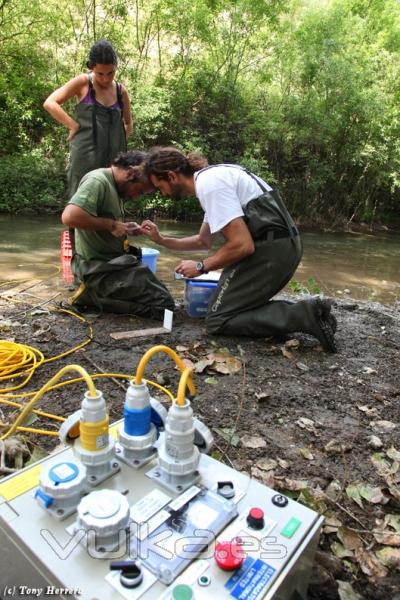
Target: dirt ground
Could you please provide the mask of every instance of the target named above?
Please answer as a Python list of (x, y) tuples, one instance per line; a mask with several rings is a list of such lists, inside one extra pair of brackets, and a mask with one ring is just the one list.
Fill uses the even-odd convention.
[[(175, 320), (172, 333), (116, 341), (109, 336), (111, 332), (159, 326), (159, 324), (129, 316), (104, 315), (91, 321), (93, 336), (91, 343), (72, 355), (41, 366), (23, 391), (37, 390), (65, 364), (79, 364), (91, 372), (134, 374), (138, 363), (145, 351), (157, 344), (165, 344), (174, 349), (196, 369), (194, 379), (198, 394), (192, 402), (194, 413), (208, 425), (215, 437), (214, 456), (323, 513), (326, 518), (309, 591), (309, 600), (400, 600), (400, 429), (399, 424), (400, 374), (400, 328), (399, 303), (390, 306), (339, 299), (333, 309), (338, 321), (338, 354), (325, 354), (313, 338), (298, 334), (286, 340), (210, 337), (206, 335), (203, 321), (180, 314)], [(39, 348), (48, 359), (86, 340), (88, 325), (64, 313), (47, 310), (48, 306), (38, 311), (3, 298), (0, 302), (0, 337)], [(66, 417), (80, 406), (84, 384), (74, 384), (46, 393), (37, 408)], [(166, 387), (176, 394), (179, 377), (170, 358), (161, 352), (153, 357), (145, 370), (145, 377)], [(119, 419), (124, 399), (125, 380), (98, 379), (95, 385), (104, 392), (110, 408), (111, 421)], [(28, 434), (21, 439), (29, 440), (47, 451), (52, 451), (58, 439)], [(0, 419), (10, 423), (16, 418), (16, 411), (0, 404)], [(31, 426), (55, 430), (56, 424), (50, 420), (39, 418)], [(160, 400), (169, 402), (163, 393), (155, 388), (151, 393)], [(6, 465), (13, 467), (12, 458), (8, 457)]]

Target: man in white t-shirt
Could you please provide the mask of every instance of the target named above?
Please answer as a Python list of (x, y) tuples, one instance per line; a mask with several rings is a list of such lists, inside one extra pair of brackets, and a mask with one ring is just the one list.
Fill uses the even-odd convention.
[(326, 351), (336, 352), (334, 337), (337, 321), (331, 313), (331, 300), (316, 298), (294, 302), (269, 300), (291, 280), (302, 256), (302, 245), (298, 231), (278, 193), (260, 178), (238, 165), (225, 164), (208, 166), (205, 158), (195, 153), (185, 154), (173, 147), (154, 149), (146, 162), (145, 169), (151, 183), (165, 195), (178, 199), (196, 195), (204, 211), (204, 220), (197, 235), (180, 238), (162, 236), (154, 223), (147, 221), (142, 222), (142, 231), (155, 242), (169, 249), (187, 251), (211, 250), (214, 235), (220, 233), (225, 241), (220, 248), (203, 260), (182, 260), (175, 270), (186, 277), (192, 278), (209, 271), (224, 268), (217, 289), (209, 304), (206, 319), (208, 333), (263, 337), (300, 331), (314, 335)]

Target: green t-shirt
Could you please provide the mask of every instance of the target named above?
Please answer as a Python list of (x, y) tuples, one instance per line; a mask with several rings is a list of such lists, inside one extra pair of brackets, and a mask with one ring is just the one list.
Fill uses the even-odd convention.
[[(124, 210), (123, 201), (119, 196), (111, 172), (105, 168), (92, 171), (85, 175), (82, 179), (77, 190), (68, 203), (78, 206), (93, 216), (113, 219), (124, 222)], [(99, 231), (75, 229), (75, 250), (80, 257), (86, 260), (97, 260), (108, 261), (124, 254), (124, 239), (119, 239), (107, 231)]]

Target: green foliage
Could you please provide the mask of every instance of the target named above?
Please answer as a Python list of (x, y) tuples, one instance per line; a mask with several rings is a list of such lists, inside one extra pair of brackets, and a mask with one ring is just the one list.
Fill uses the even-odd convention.
[(65, 193), (65, 179), (59, 165), (53, 160), (32, 152), (31, 154), (3, 157), (0, 162), (0, 212), (14, 213), (32, 211), (39, 213), (45, 211), (59, 211), (66, 202)]
[[(88, 50), (93, 41), (104, 36), (114, 43), (119, 55), (118, 80), (125, 84), (131, 97), (134, 131), (128, 146), (134, 149), (173, 143), (186, 150), (199, 149), (213, 162), (235, 162), (243, 164), (282, 190), (288, 207), (302, 221), (333, 226), (352, 221), (392, 223), (398, 212), (400, 181), (400, 3), (395, 0), (327, 0), (323, 2), (300, 0), (294, 2), (253, 0), (137, 0), (98, 0), (94, 3), (83, 3), (79, 0), (33, 0), (28, 5), (22, 0), (4, 0), (0, 16), (0, 149), (2, 182), (14, 179), (8, 165), (21, 163), (34, 174), (43, 199), (63, 199), (66, 130), (47, 115), (41, 105), (48, 94), (84, 69)], [(142, 214), (161, 213), (186, 220), (199, 212), (194, 199), (177, 203), (159, 196), (142, 202)], [(25, 189), (23, 201), (16, 186), (12, 194), (19, 196), (18, 207), (37, 206), (36, 188)], [(13, 210), (7, 186), (1, 193), (1, 210)]]
[(304, 295), (309, 295), (320, 294), (321, 290), (315, 278), (310, 276), (305, 283), (301, 283), (294, 279), (289, 284), (291, 289), (294, 293), (298, 293)]

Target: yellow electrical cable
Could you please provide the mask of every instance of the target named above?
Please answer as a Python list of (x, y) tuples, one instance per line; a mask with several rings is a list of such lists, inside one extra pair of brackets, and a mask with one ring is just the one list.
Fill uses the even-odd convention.
[(96, 389), (91, 378), (85, 369), (78, 365), (67, 365), (58, 371), (36, 394), (23, 409), (18, 417), (7, 432), (0, 437), (0, 441), (7, 438), (12, 434), (31, 411), (32, 407), (55, 382), (67, 372), (74, 370), (78, 371), (84, 379), (87, 384), (89, 391), (89, 396), (93, 398), (97, 395)]
[[(65, 418), (38, 410), (34, 409), (32, 412), (38, 416), (40, 416), (56, 420), (63, 422), (65, 421)], [(0, 404), (2, 404), (13, 407), (18, 408), (23, 408), (23, 405), (20, 403), (14, 402), (1, 398), (0, 399)], [(33, 395), (36, 393), (34, 391)]]
[(65, 357), (84, 347), (92, 341), (93, 337), (93, 331), (89, 322), (83, 317), (65, 309), (59, 309), (59, 312), (63, 312), (72, 316), (80, 320), (86, 324), (88, 328), (88, 339), (67, 351), (50, 358), (45, 358), (41, 351), (26, 345), (4, 340), (0, 340), (0, 381), (28, 375), (21, 384), (12, 387), (0, 389), (0, 393), (6, 393), (20, 389), (28, 384), (37, 368), (43, 364), (49, 363)]
[(57, 431), (45, 430), (27, 427), (20, 426), (16, 428), (19, 431), (38, 434), (39, 435), (45, 435), (54, 437), (58, 437), (59, 436), (59, 432)]
[(24, 386), (29, 382), (37, 368), (44, 363), (44, 356), (41, 351), (26, 345), (4, 340), (0, 340), (0, 381), (11, 379), (27, 374), (27, 376), (21, 384), (8, 388), (0, 389), (0, 393), (3, 393), (19, 389)]
[(89, 322), (84, 317), (66, 309), (58, 309), (57, 308), (58, 312), (62, 312), (70, 315), (85, 323), (88, 328), (88, 339), (80, 344), (65, 352), (57, 355), (53, 357), (48, 358), (44, 360), (44, 363), (48, 363), (65, 357), (75, 352), (89, 344), (93, 339), (93, 330)]
[[(182, 373), (186, 370), (186, 365), (176, 352), (170, 348), (164, 345), (158, 345), (153, 347), (144, 354), (140, 361), (136, 371), (136, 376), (135, 380), (136, 384), (141, 384), (145, 367), (154, 354), (160, 352), (164, 352), (168, 354), (175, 362), (178, 367)], [(194, 385), (190, 375), (188, 378), (187, 384), (192, 395), (196, 395), (196, 389)]]
[[(39, 416), (40, 416), (52, 419), (63, 423), (67, 418), (34, 409), (31, 411)], [(174, 396), (168, 389), (155, 382), (148, 380), (144, 380), (145, 383), (153, 386), (159, 389), (168, 396), (171, 401), (174, 401)], [(82, 377), (80, 378), (76, 378), (72, 380), (68, 380), (47, 388), (47, 392), (74, 383), (86, 380)], [(92, 379), (104, 377), (109, 377), (125, 379), (131, 379), (132, 375), (118, 374), (109, 374), (97, 374), (89, 375)], [(26, 431), (39, 434), (56, 436), (59, 433), (55, 432), (50, 433), (46, 430), (38, 430), (30, 428), (17, 427), (18, 430)], [(0, 399), (0, 404), (3, 404), (17, 408), (23, 408), (22, 404), (1, 398)], [(14, 397), (33, 396), (38, 393), (36, 391), (18, 395), (14, 395)]]
[(186, 402), (185, 392), (187, 387), (189, 387), (189, 381), (193, 374), (193, 370), (189, 368), (185, 368), (181, 375), (179, 382), (178, 391), (176, 400), (177, 404), (181, 406), (185, 406)]
[[(36, 397), (42, 390), (20, 394), (9, 394), (10, 391), (15, 391), (23, 387), (29, 382), (37, 368), (42, 364), (54, 361), (67, 356), (89, 344), (93, 338), (93, 331), (91, 325), (84, 317), (66, 309), (57, 309), (58, 311), (73, 316), (86, 324), (88, 328), (88, 339), (69, 350), (50, 358), (45, 358), (41, 351), (35, 348), (21, 344), (0, 340), (0, 381), (4, 379), (10, 379), (27, 374), (26, 378), (21, 384), (8, 388), (0, 389), (0, 393), (12, 398)], [(164, 351), (172, 358), (183, 374), (186, 367), (181, 358), (169, 347), (160, 345), (154, 347), (143, 356), (137, 369), (136, 382), (141, 383), (145, 366), (151, 357), (157, 352)], [(45, 385), (46, 391), (57, 389), (61, 387), (86, 380), (85, 376), (69, 380), (52, 386), (53, 378)], [(15, 424), (21, 422), (22, 415), (31, 411), (26, 409), (39, 399), (44, 392), (42, 392), (38, 398), (29, 402), (12, 426), (12, 430), (22, 429)], [(130, 374), (93, 374), (90, 378), (110, 377), (128, 379), (133, 379)], [(143, 381), (162, 391), (173, 401), (174, 397), (172, 393), (158, 383), (148, 380)], [(38, 415), (63, 422), (66, 418), (36, 410), (32, 410)], [(187, 384), (193, 396), (197, 392), (189, 373)], [(0, 398), (0, 403), (21, 408), (21, 404)], [(38, 432), (42, 431), (46, 435), (45, 430), (35, 430), (25, 427), (24, 431)], [(10, 431), (5, 435), (11, 435)]]
[[(95, 374), (90, 374), (92, 379), (101, 378), (117, 378), (129, 380), (133, 379), (133, 376), (131, 374), (97, 373)], [(150, 380), (144, 379), (145, 383), (149, 384), (154, 387), (160, 390), (168, 396), (171, 401), (173, 401), (174, 397), (172, 393), (166, 388), (157, 383)], [(53, 390), (58, 389), (67, 385), (83, 381), (83, 378), (75, 378), (57, 384), (48, 389), (49, 391)], [(34, 395), (38, 392), (36, 391), (19, 394), (4, 394), (8, 398), (26, 398)], [(9, 401), (5, 401), (0, 397), (0, 405), (3, 401), (6, 405)]]

